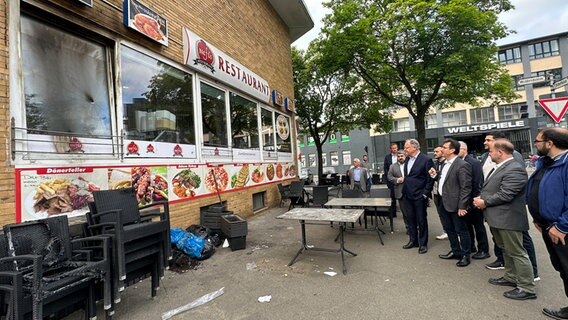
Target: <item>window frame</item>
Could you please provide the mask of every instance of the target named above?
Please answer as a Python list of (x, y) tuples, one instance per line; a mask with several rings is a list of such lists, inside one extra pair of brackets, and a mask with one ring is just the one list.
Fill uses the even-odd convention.
[[(544, 41), (528, 44), (529, 60), (543, 59), (544, 58), (561, 55), (560, 54), (558, 39), (550, 39)], [(545, 45), (548, 48), (545, 51)], [(555, 45), (552, 44), (555, 43)]]

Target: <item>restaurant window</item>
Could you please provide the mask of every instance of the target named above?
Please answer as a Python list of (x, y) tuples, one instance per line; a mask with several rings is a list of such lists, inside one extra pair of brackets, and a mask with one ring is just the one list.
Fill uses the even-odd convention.
[(257, 112), (257, 104), (230, 91), (231, 128), (233, 147), (243, 149), (258, 149), (259, 145)]
[(326, 153), (322, 153), (322, 166), (327, 166), (327, 155)]
[(203, 142), (205, 146), (218, 147), (228, 147), (227, 124), (227, 114), (225, 100), (225, 91), (219, 89), (202, 82), (200, 83), (201, 91), (201, 105), (203, 129)]
[(337, 166), (339, 165), (338, 152), (336, 151), (331, 151), (330, 154), (330, 158), (331, 166)]
[(278, 152), (288, 152), (288, 153), (292, 151), (291, 144), (291, 131), (290, 118), (281, 114), (277, 114), (276, 121), (276, 133), (277, 146)]
[(559, 51), (558, 40), (554, 38), (554, 40), (545, 41), (533, 44), (528, 44), (529, 56), (530, 60), (538, 59), (547, 57), (559, 55)]
[(274, 112), (263, 108), (261, 108), (261, 122), (262, 142), (264, 151), (275, 151), (274, 122)]
[(484, 108), (476, 108), (470, 109), (470, 113), (471, 123), (474, 124), (484, 123), (491, 122), (495, 121), (494, 107), (486, 107)]
[(444, 128), (445, 127), (453, 126), (466, 125), (467, 123), (466, 112), (467, 111), (463, 110), (462, 111), (458, 111), (448, 112), (442, 113), (442, 118)]
[(343, 161), (343, 165), (350, 165), (351, 163), (351, 155), (350, 151), (343, 151), (342, 155)]
[[(109, 73), (109, 53), (107, 47), (103, 44), (79, 37), (30, 17), (21, 15), (21, 43), (22, 65), (25, 108), (25, 125), (29, 133), (44, 137), (59, 136), (53, 140), (58, 142), (58, 138), (67, 139), (72, 135), (104, 138), (109, 139), (112, 133)], [(58, 143), (53, 143), (50, 152), (67, 153), (69, 148), (58, 148)], [(44, 139), (28, 136), (29, 139)], [(28, 148), (33, 149), (31, 142)]]
[(549, 86), (550, 84), (550, 77), (552, 77), (554, 81), (558, 81), (558, 80), (562, 79), (562, 70), (561, 68), (557, 68), (555, 69), (545, 70), (531, 73), (531, 77), (541, 76), (545, 76), (545, 81), (533, 84), (533, 88), (544, 87)]
[(316, 155), (314, 154), (308, 154), (308, 163), (310, 167), (315, 167), (317, 163), (316, 160)]
[(128, 47), (121, 46), (121, 70), (122, 100), (124, 116), (123, 124), (127, 139), (147, 141), (154, 141), (195, 145), (193, 96), (191, 75), (158, 60)]
[(521, 54), (520, 47), (514, 47), (516, 48), (512, 48), (501, 50), (500, 50), (498, 54), (499, 62), (503, 64), (509, 64), (521, 62)]

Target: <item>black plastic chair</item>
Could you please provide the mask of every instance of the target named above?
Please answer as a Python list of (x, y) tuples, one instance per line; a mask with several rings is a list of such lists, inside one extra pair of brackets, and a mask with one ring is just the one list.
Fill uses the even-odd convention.
[(282, 207), (284, 202), (290, 199), (290, 191), (289, 187), (285, 187), (282, 183), (278, 183), (277, 186), (278, 186), (278, 190), (280, 194), (281, 201), (280, 202), (280, 207)]
[[(134, 188), (122, 189), (98, 191), (93, 192), (94, 202), (89, 205), (90, 211), (87, 215), (88, 231), (94, 235), (106, 235), (112, 239), (112, 261), (113, 268), (112, 273), (113, 289), (115, 302), (120, 302), (120, 293), (125, 287), (151, 275), (151, 296), (155, 298), (159, 285), (159, 277), (164, 274), (164, 269), (168, 267), (168, 262), (171, 257), (169, 207), (167, 201), (162, 201), (139, 207)], [(152, 207), (157, 207), (162, 209), (147, 215), (141, 215), (140, 210)], [(159, 217), (159, 221), (151, 221), (150, 217)]]
[(361, 190), (357, 189), (343, 189), (341, 193), (342, 198), (361, 198), (363, 195)]
[(313, 190), (312, 198), (310, 202), (315, 206), (322, 207), (329, 201), (329, 188), (326, 186), (315, 186), (314, 185)]
[[(13, 272), (20, 272), (22, 277), (22, 293), (17, 293), (18, 288), (12, 288), (16, 293), (11, 301), (13, 314), (20, 318), (31, 314), (32, 319), (43, 319), (44, 315), (60, 317), (71, 308), (77, 305), (83, 305), (87, 319), (96, 318), (95, 295), (96, 285), (100, 283), (103, 287), (104, 297), (104, 306), (108, 318), (112, 313), (112, 302), (110, 282), (110, 262), (108, 258), (109, 242), (106, 237), (93, 237), (71, 240), (67, 216), (63, 215), (40, 220), (16, 224), (4, 225), (5, 238), (8, 248), (6, 257), (0, 259), (0, 264), (3, 270), (11, 266)], [(73, 251), (73, 246), (79, 248)]]
[(289, 210), (293, 208), (297, 205), (305, 206), (304, 193), (304, 183), (303, 179), (298, 181), (293, 181), (290, 186), (290, 196), (289, 194), (290, 203)]

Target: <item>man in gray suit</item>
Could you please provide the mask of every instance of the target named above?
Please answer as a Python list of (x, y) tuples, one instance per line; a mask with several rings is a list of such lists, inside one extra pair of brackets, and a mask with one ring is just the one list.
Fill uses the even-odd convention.
[(368, 177), (367, 170), (360, 166), (360, 160), (356, 157), (353, 162), (353, 166), (348, 172), (351, 184), (350, 188), (354, 190), (360, 190), (363, 192), (367, 192), (367, 184), (366, 182)]
[(443, 167), (439, 173), (432, 167), (429, 172), (430, 176), (438, 182), (438, 194), (441, 196), (438, 204), (438, 211), (442, 225), (447, 234), (450, 243), (451, 251), (446, 254), (440, 254), (439, 257), (443, 259), (455, 259), (460, 260), (455, 264), (459, 267), (464, 267), (470, 265), (471, 242), (465, 218), (471, 200), (472, 180), (472, 176), (471, 165), (463, 160), (458, 155), (460, 148), (459, 142), (453, 139), (446, 139), (442, 146), (442, 155), (445, 160)]
[(489, 279), (489, 284), (515, 287), (515, 289), (504, 292), (504, 296), (511, 299), (519, 300), (536, 299), (534, 276), (532, 266), (526, 250), (523, 246), (523, 231), (527, 231), (529, 227), (524, 195), (527, 182), (527, 174), (525, 168), (513, 159), (514, 148), (511, 142), (505, 139), (497, 139), (490, 149), (489, 155), (497, 165), (486, 177), (479, 197), (474, 198), (474, 204), (478, 209), (483, 209), (485, 218), (494, 236), (496, 244), (502, 249), (505, 262), (505, 273), (503, 277)]
[(407, 224), (406, 215), (404, 208), (402, 204), (402, 191), (404, 179), (403, 170), (404, 163), (406, 158), (403, 150), (397, 151), (397, 162), (393, 163), (389, 168), (387, 175), (387, 179), (394, 187), (394, 195), (399, 207), (401, 210), (406, 229), (408, 228)]

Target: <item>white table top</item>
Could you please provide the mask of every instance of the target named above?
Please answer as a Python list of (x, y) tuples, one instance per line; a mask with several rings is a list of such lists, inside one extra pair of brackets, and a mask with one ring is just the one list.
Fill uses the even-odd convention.
[(366, 198), (334, 198), (329, 201), (324, 205), (329, 206), (352, 206), (373, 207), (391, 207), (391, 199), (387, 198), (382, 198), (368, 197)]
[(279, 219), (296, 220), (321, 221), (339, 222), (352, 223), (357, 222), (360, 217), (365, 211), (362, 209), (337, 209), (315, 208), (295, 208), (283, 214), (275, 217)]

